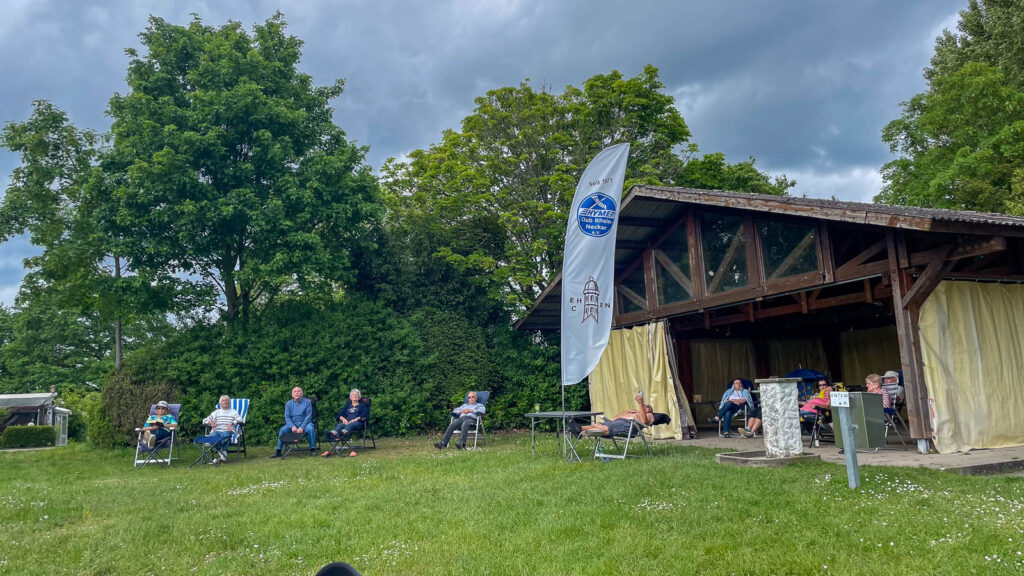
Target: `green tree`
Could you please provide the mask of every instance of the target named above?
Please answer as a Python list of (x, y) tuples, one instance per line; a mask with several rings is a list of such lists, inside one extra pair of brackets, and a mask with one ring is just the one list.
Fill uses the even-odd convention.
[(1024, 35), (1024, 0), (971, 0), (965, 10), (961, 11), (956, 33), (945, 31), (937, 40), (931, 66), (924, 72), (929, 88), (902, 104), (902, 115), (884, 128), (883, 139), (898, 156), (881, 169), (885, 187), (875, 200), (884, 203), (1024, 214), (1024, 44), (1020, 40)]
[(114, 324), (115, 364), (119, 366), (122, 318), (130, 324), (136, 317), (157, 310), (167, 310), (171, 284), (166, 277), (139, 277), (118, 249), (105, 177), (96, 162), (102, 153), (101, 138), (91, 131), (77, 129), (69, 121), (65, 113), (46, 101), (34, 101), (32, 116), (25, 122), (6, 124), (0, 134), (0, 144), (21, 156), (21, 164), (12, 171), (10, 184), (0, 204), (0, 244), (18, 234), (27, 234), (33, 244), (42, 248), (40, 255), (26, 259), (27, 277), (23, 286), (31, 286), (31, 291), (22, 290), (20, 297), (24, 306), (29, 299), (44, 297), (47, 306), (91, 317), (98, 312), (98, 320)]
[[(47, 391), (53, 385), (61, 392), (99, 389), (105, 379), (104, 375), (114, 369), (114, 346), (116, 327), (100, 310), (65, 307), (64, 293), (40, 282), (38, 274), (29, 274), (24, 279), (14, 307), (0, 309), (0, 392), (26, 392)], [(145, 344), (155, 345), (173, 335), (174, 328), (161, 311), (156, 310), (147, 315), (134, 314), (132, 322), (125, 324), (123, 339), (126, 354)]]
[(127, 251), (137, 257), (139, 266), (151, 273), (188, 274), (222, 294), (227, 318), (246, 317), (255, 303), (270, 301), (284, 291), (326, 295), (351, 280), (355, 261), (379, 215), (377, 183), (364, 160), (366, 150), (348, 142), (343, 131), (333, 123), (330, 101), (342, 94), (343, 80), (327, 86), (314, 86), (310, 76), (298, 71), (302, 41), (285, 33), (285, 19), (279, 13), (248, 33), (235, 21), (219, 27), (204, 26), (197, 16), (185, 27), (152, 16), (140, 37), (146, 53), (129, 50), (128, 93), (111, 98), (113, 148), (104, 160), (105, 173), (124, 175), (115, 180), (116, 217)]
[[(408, 162), (388, 162), (383, 171), (389, 208), (388, 231), (406, 237), (413, 228), (430, 237), (424, 244), (435, 247), (429, 258), (441, 258), (466, 279), (484, 288), (490, 298), (511, 310), (528, 307), (561, 266), (566, 217), (580, 175), (595, 154), (611, 144), (630, 141), (631, 151), (626, 173), (627, 182), (703, 187), (726, 187), (734, 190), (782, 194), (794, 184), (783, 177), (774, 180), (754, 167), (753, 160), (731, 166), (720, 153), (698, 157), (698, 148), (688, 144), (690, 132), (652, 66), (646, 66), (638, 77), (625, 78), (617, 71), (587, 79), (582, 88), (568, 86), (562, 94), (534, 90), (528, 83), (493, 90), (475, 100), (476, 110), (462, 121), (461, 131), (445, 130), (439, 144), (410, 153)], [(421, 248), (411, 259), (423, 263), (428, 257)]]

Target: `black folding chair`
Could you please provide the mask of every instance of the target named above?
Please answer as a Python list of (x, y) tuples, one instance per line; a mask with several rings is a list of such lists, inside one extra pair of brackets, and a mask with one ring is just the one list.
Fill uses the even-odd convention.
[[(163, 464), (169, 467), (174, 457), (174, 447), (177, 434), (177, 429), (171, 429), (169, 435), (157, 441), (151, 449), (143, 440), (144, 432), (141, 427), (135, 429), (137, 434), (136, 451), (133, 466), (137, 469), (142, 468), (151, 463)], [(168, 404), (168, 410), (175, 420), (179, 419), (181, 404)], [(149, 415), (154, 415), (156, 411), (156, 404), (152, 404)]]
[[(281, 436), (282, 448), (282, 458), (286, 457), (290, 453), (298, 448), (299, 444), (307, 440), (307, 431), (302, 433), (287, 432)], [(316, 398), (310, 397), (309, 399), (312, 405), (312, 416), (311, 425), (313, 428), (314, 447), (313, 451), (318, 453), (320, 446), (320, 440), (317, 431), (318, 411)]]
[[(368, 415), (361, 430), (361, 445), (353, 445), (351, 442), (352, 437), (360, 433), (360, 431), (350, 434), (337, 437), (332, 436), (330, 431), (325, 434), (325, 440), (328, 444), (332, 452), (340, 456), (345, 456), (344, 451), (349, 451), (361, 449), (376, 449), (375, 440), (371, 429), (372, 413), (372, 402), (370, 398), (363, 396), (360, 401), (366, 405)], [(369, 437), (370, 445), (367, 445), (367, 437)]]
[[(831, 419), (831, 414), (830, 410), (818, 406), (814, 406), (815, 416), (809, 420), (811, 427), (808, 445), (809, 449), (822, 441), (831, 442), (835, 443), (835, 432), (826, 425)], [(800, 421), (805, 422), (803, 415)]]

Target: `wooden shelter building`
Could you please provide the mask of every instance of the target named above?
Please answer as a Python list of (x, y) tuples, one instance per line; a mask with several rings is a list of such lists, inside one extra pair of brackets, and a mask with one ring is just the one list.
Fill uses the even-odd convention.
[[(993, 380), (992, 360), (977, 352), (953, 353), (959, 342), (927, 345), (950, 350), (922, 350), (922, 307), (942, 284), (997, 285), (1006, 291), (1008, 311), (988, 314), (976, 304), (979, 296), (948, 297), (943, 293), (936, 334), (959, 333), (954, 325), (970, 315), (972, 324), (996, 326), (999, 331), (978, 336), (974, 347), (983, 351), (997, 344), (1010, 372), (997, 375), (1007, 390), (987, 395), (1024, 413), (1024, 322), (1013, 311), (1019, 304), (1024, 315), (1024, 219), (1004, 215), (681, 188), (634, 186), (621, 202), (615, 253), (614, 329), (664, 321), (669, 325), (682, 388), (690, 404), (709, 394), (720, 394), (732, 376), (712, 379), (705, 365), (721, 361), (707, 354), (706, 342), (740, 340), (752, 360), (752, 375), (731, 367), (731, 375), (758, 378), (780, 375), (794, 368), (812, 368), (829, 374), (834, 380), (860, 386), (868, 373), (903, 369), (909, 429), (922, 450), (935, 433), (935, 390), (930, 396), (925, 375), (954, 387), (952, 371), (989, 366), (987, 381)], [(561, 286), (560, 275), (546, 288), (516, 327), (525, 330), (557, 330), (560, 325)], [(937, 357), (955, 355), (957, 366), (945, 367), (924, 357)]]

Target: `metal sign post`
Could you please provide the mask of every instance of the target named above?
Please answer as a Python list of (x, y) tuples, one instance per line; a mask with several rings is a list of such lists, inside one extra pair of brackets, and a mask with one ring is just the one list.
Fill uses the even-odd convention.
[(838, 409), (845, 456), (849, 489), (855, 489), (860, 487), (860, 480), (859, 467), (856, 456), (856, 449), (855, 432), (851, 414), (849, 393), (832, 391), (830, 395), (832, 409)]

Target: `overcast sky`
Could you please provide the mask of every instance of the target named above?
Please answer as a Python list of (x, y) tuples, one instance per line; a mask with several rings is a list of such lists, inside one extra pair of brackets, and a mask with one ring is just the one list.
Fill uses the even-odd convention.
[[(300, 68), (322, 85), (344, 77), (347, 91), (335, 102), (335, 121), (355, 140), (370, 147), (369, 162), (376, 170), (385, 159), (429, 146), (473, 110), (473, 99), (489, 90), (530, 79), (534, 86), (549, 85), (554, 92), (615, 69), (632, 78), (647, 64), (654, 64), (703, 152), (724, 152), (733, 163), (754, 156), (760, 168), (798, 180), (794, 194), (868, 202), (880, 189), (879, 167), (891, 157), (879, 134), (884, 124), (898, 116), (900, 103), (925, 88), (921, 73), (932, 55), (935, 37), (945, 28), (953, 29), (966, 0), (828, 2), (808, 1), (534, 1), (438, 0), (423, 2), (374, 0), (321, 2), (189, 2), (0, 0), (0, 122), (23, 121), (29, 116), (33, 99), (48, 99), (67, 112), (75, 125), (105, 132), (110, 126), (104, 110), (111, 93), (125, 91), (126, 48), (139, 46), (137, 37), (150, 13), (184, 25), (195, 12), (210, 26), (236, 19), (248, 27), (282, 9), (292, 33), (306, 42)], [(12, 304), (22, 275), (22, 258), (37, 252), (23, 237), (0, 245), (0, 303)], [(19, 159), (5, 150), (0, 152), (3, 189)]]

